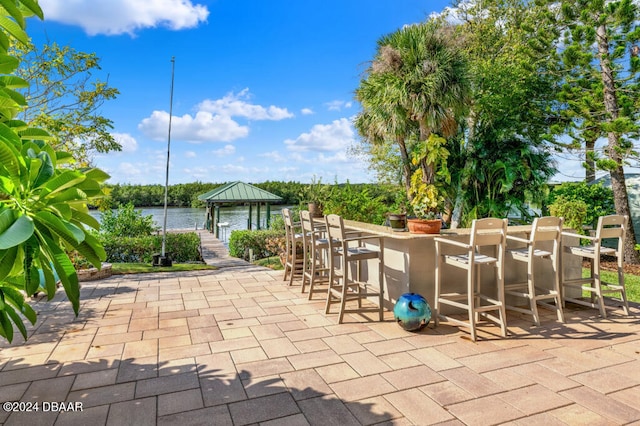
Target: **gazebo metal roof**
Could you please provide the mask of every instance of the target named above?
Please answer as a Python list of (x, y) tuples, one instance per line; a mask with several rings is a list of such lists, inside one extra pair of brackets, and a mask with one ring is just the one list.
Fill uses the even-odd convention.
[(204, 201), (208, 204), (227, 203), (262, 202), (279, 202), (283, 199), (276, 195), (246, 183), (240, 181), (236, 181), (224, 185), (199, 196), (198, 199)]

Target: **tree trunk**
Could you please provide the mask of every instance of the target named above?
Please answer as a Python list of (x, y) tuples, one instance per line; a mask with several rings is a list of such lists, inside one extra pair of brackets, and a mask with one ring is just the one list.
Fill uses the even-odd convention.
[(596, 174), (595, 161), (593, 155), (595, 148), (595, 139), (585, 140), (585, 182), (590, 183), (594, 182), (596, 178)]
[[(610, 121), (616, 120), (619, 116), (619, 110), (613, 72), (610, 62), (609, 55), (609, 47), (605, 24), (600, 24), (597, 29), (598, 58), (600, 62), (604, 96), (604, 105)], [(619, 153), (620, 141), (619, 135), (612, 131), (607, 132), (608, 143), (607, 156), (615, 162), (617, 166), (610, 173), (616, 213), (620, 215), (625, 215), (631, 219), (630, 209), (623, 166), (623, 159)], [(626, 262), (636, 264), (640, 263), (640, 257), (635, 249), (636, 239), (633, 225), (630, 220), (625, 239), (624, 256)]]
[(411, 170), (409, 158), (407, 150), (406, 144), (402, 136), (397, 136), (396, 141), (399, 147), (403, 168), (403, 176), (407, 195), (410, 201), (411, 199), (411, 193), (410, 189), (411, 185)]

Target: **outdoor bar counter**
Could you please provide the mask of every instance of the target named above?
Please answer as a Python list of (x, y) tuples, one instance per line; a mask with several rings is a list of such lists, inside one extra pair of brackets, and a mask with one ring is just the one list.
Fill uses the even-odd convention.
[[(353, 221), (345, 221), (345, 228), (384, 237), (385, 308), (392, 309), (399, 296), (408, 292), (420, 293), (432, 304), (435, 290), (435, 237), (450, 238), (457, 241), (468, 243), (470, 228), (462, 228), (453, 230), (443, 229), (440, 234), (433, 235), (394, 231), (389, 227)], [(444, 265), (443, 278), (443, 292), (462, 291), (466, 288), (466, 271), (446, 265)], [(505, 283), (527, 281), (526, 263), (514, 260), (507, 255), (505, 259)], [(538, 259), (535, 266), (536, 285), (543, 288), (552, 286), (553, 278), (550, 261)], [(579, 278), (581, 274), (581, 259), (576, 256), (563, 256), (562, 263), (567, 278)], [(497, 288), (493, 268), (483, 267), (481, 275), (483, 288)], [(531, 226), (508, 226), (508, 235), (528, 239)], [(361, 270), (366, 278), (377, 279), (377, 267), (371, 264)], [(443, 246), (443, 253), (462, 253), (453, 246)], [(507, 249), (524, 247), (524, 244), (508, 240)], [(563, 237), (562, 245), (578, 244), (577, 239)], [(367, 240), (367, 244), (371, 244), (372, 248), (378, 244), (377, 240)], [(574, 294), (570, 291), (567, 295), (571, 297), (580, 297), (580, 294)], [(523, 299), (519, 299), (519, 305), (527, 302)], [(551, 245), (546, 247), (542, 244), (543, 248), (551, 249)], [(491, 250), (485, 254), (492, 255)], [(581, 290), (571, 290), (579, 293)]]

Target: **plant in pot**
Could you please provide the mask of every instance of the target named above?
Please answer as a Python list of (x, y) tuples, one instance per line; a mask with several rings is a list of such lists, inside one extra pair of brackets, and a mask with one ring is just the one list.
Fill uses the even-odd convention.
[(387, 220), (387, 225), (394, 231), (406, 231), (407, 211), (407, 198), (405, 192), (400, 192), (397, 197), (391, 210), (386, 214)]
[(307, 202), (308, 211), (309, 211), (312, 217), (323, 217), (323, 203), (328, 199), (329, 188), (327, 185), (322, 183), (322, 179), (318, 178), (314, 175), (310, 184), (305, 187), (302, 192), (301, 198)]
[(409, 193), (411, 206), (416, 217), (408, 220), (409, 231), (413, 233), (422, 233), (435, 234), (439, 233), (442, 225), (442, 220), (438, 214), (444, 210), (446, 192), (442, 187), (450, 182), (451, 176), (447, 166), (447, 160), (449, 153), (446, 147), (446, 139), (435, 134), (431, 134), (426, 140), (418, 144), (412, 156), (413, 165), (419, 166), (412, 176)]

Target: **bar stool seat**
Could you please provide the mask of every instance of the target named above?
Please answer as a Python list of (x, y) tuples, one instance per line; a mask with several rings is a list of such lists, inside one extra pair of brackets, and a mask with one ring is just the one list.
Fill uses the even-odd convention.
[(284, 272), (283, 281), (287, 281), (287, 277), (289, 277), (289, 281), (288, 285), (291, 286), (295, 277), (302, 277), (304, 264), (304, 258), (302, 254), (298, 253), (298, 246), (303, 244), (303, 234), (296, 231), (300, 230), (300, 223), (293, 221), (291, 210), (285, 207), (282, 211), (285, 224), (285, 237), (286, 239)]
[[(464, 243), (438, 237), (434, 239), (436, 250), (435, 287), (435, 311), (433, 317), (436, 328), (441, 318), (460, 326), (470, 328), (471, 340), (476, 341), (476, 325), (480, 316), (500, 325), (503, 338), (507, 336), (506, 317), (504, 298), (504, 262), (506, 242), (507, 224), (507, 219), (488, 218), (473, 220), (469, 243)], [(444, 273), (444, 264), (466, 270), (467, 274), (466, 289), (461, 292), (443, 292), (442, 283), (442, 277)], [(496, 270), (497, 295), (483, 293), (481, 286), (481, 267), (492, 267)], [(450, 315), (442, 314), (442, 305), (466, 310), (468, 315), (468, 322)], [(493, 247), (495, 252), (493, 257), (480, 252), (480, 248)], [(451, 251), (459, 251), (463, 253), (444, 253), (445, 246)], [(497, 311), (497, 316), (490, 312)]]
[[(378, 313), (379, 320), (383, 322), (384, 272), (384, 238), (377, 235), (362, 235), (358, 237), (347, 236), (345, 231), (343, 218), (339, 215), (331, 214), (325, 217), (328, 242), (329, 246), (329, 289), (327, 294), (325, 314), (330, 314), (331, 304), (339, 304), (339, 312), (338, 323), (343, 323), (344, 313)], [(364, 281), (361, 275), (362, 261), (377, 260), (378, 282), (376, 286)], [(363, 245), (366, 240), (376, 240), (379, 248), (373, 249)], [(371, 306), (370, 298), (377, 298), (377, 306)], [(354, 302), (358, 305), (353, 308), (352, 303), (347, 307), (347, 302)]]
[[(568, 232), (562, 232), (563, 236), (580, 238), (589, 240), (591, 244), (587, 246), (565, 246), (562, 254), (570, 254), (589, 259), (590, 263), (590, 276), (585, 278), (569, 279), (565, 278), (563, 270), (562, 279), (563, 303), (570, 302), (598, 309), (603, 319), (607, 317), (607, 309), (615, 309), (615, 307), (605, 305), (605, 295), (617, 293), (621, 296), (617, 301), (621, 302), (625, 315), (629, 316), (629, 310), (625, 287), (623, 265), (625, 236), (629, 217), (622, 215), (608, 215), (599, 218), (594, 237)], [(607, 255), (617, 258), (617, 267), (618, 283), (606, 282), (601, 278), (601, 255)], [(581, 293), (585, 291), (590, 293), (590, 300), (568, 297), (564, 288), (579, 289)], [(602, 246), (604, 239), (613, 239), (618, 241), (616, 247)]]
[[(507, 235), (508, 240), (526, 245), (526, 247), (508, 250), (507, 253), (513, 260), (527, 263), (527, 278), (523, 281), (509, 283), (505, 284), (505, 295), (527, 300), (529, 307), (525, 308), (514, 304), (506, 304), (507, 309), (518, 312), (532, 315), (535, 324), (540, 326), (540, 316), (538, 310), (538, 304), (556, 311), (559, 321), (564, 322), (564, 316), (562, 308), (560, 285), (560, 251), (562, 228), (564, 220), (561, 218), (548, 216), (534, 219), (530, 238), (526, 239)], [(553, 276), (552, 288), (542, 287), (536, 284), (535, 263), (539, 260), (550, 260)], [(552, 249), (548, 250), (539, 248), (540, 244), (552, 244)], [(555, 304), (548, 303), (551, 299)]]
[(304, 263), (301, 292), (304, 293), (308, 282), (309, 288), (309, 294), (308, 299), (311, 300), (314, 293), (320, 293), (327, 294), (328, 288), (318, 288), (317, 286), (321, 284), (328, 284), (329, 280), (329, 261), (328, 257), (329, 249), (329, 240), (322, 237), (323, 231), (318, 229), (314, 226), (314, 220), (309, 211), (303, 210), (300, 214), (303, 240), (304, 244)]

